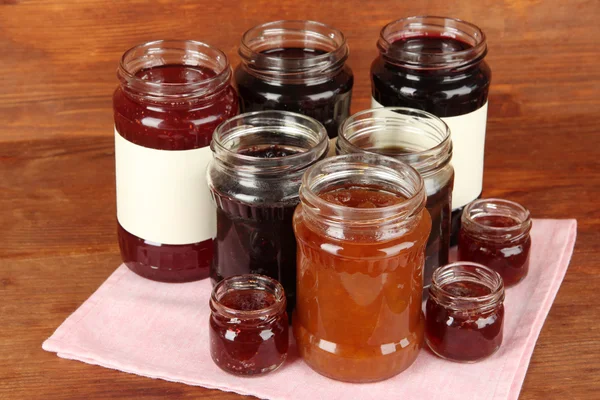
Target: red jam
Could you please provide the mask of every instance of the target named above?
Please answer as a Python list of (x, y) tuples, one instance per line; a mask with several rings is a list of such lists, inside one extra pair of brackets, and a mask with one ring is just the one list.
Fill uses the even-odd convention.
[[(222, 369), (228, 372), (239, 375), (253, 375), (269, 372), (280, 366), (285, 360), (287, 356), (289, 338), (287, 313), (285, 311), (285, 297), (282, 293), (279, 299), (275, 293), (264, 289), (233, 289), (224, 293), (219, 299), (219, 294), (211, 300), (210, 337), (210, 350), (213, 361)], [(252, 275), (231, 277), (221, 282), (226, 285), (229, 280), (241, 279)], [(220, 289), (217, 285), (215, 292)]]
[[(177, 64), (150, 66), (137, 71), (119, 71), (121, 84), (116, 90), (113, 97), (115, 127), (118, 133), (129, 142), (148, 148), (174, 151), (198, 149), (209, 145), (213, 131), (221, 122), (237, 114), (238, 110), (237, 96), (233, 88), (226, 82), (211, 92), (207, 90), (206, 82), (218, 76), (217, 72), (207, 67)], [(182, 282), (200, 279), (207, 277), (212, 256), (213, 240), (208, 238), (199, 242), (176, 244), (157, 243), (146, 237), (139, 237), (126, 230), (119, 221), (118, 228), (118, 235), (122, 259), (129, 268), (140, 275), (154, 280), (170, 282)], [(153, 91), (172, 90), (176, 86), (184, 89), (175, 96), (163, 96), (144, 91), (146, 83), (156, 84)], [(196, 93), (197, 89), (197, 85), (203, 85), (203, 93)], [(157, 44), (146, 44), (141, 46), (161, 46)], [(228, 64), (226, 73), (230, 74)], [(184, 92), (188, 86), (190, 91)], [(160, 213), (160, 209), (152, 212)], [(147, 53), (146, 57), (153, 57)]]

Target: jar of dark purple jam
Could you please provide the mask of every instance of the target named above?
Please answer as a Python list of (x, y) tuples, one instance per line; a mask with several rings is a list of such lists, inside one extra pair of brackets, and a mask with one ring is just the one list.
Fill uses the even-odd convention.
[(452, 203), (452, 243), (456, 244), (460, 223), (460, 215), (464, 206), (481, 195), (483, 178), (484, 149), (487, 115), (487, 101), (492, 72), (484, 59), (487, 52), (486, 36), (481, 29), (471, 23), (451, 18), (423, 16), (401, 19), (390, 23), (382, 29), (377, 44), (380, 54), (371, 65), (372, 93), (372, 107), (393, 106), (416, 108), (429, 112), (441, 118), (450, 128), (454, 150), (452, 164), (455, 170), (455, 179)]
[(157, 281), (182, 282), (200, 279), (208, 276), (216, 224), (214, 218), (214, 210), (206, 183), (206, 167), (211, 157), (209, 145), (214, 129), (223, 121), (238, 113), (238, 98), (230, 83), (231, 69), (225, 54), (209, 45), (193, 41), (157, 41), (143, 44), (129, 50), (123, 55), (118, 70), (119, 86), (114, 93), (113, 100), (114, 111), (118, 236), (123, 262), (133, 271), (140, 275)]
[(284, 110), (298, 113), (312, 117), (323, 124), (331, 138), (337, 135), (338, 127), (349, 114), (353, 81), (352, 71), (345, 63), (349, 53), (348, 45), (342, 32), (330, 26), (315, 21), (277, 21), (256, 26), (245, 33), (242, 38), (239, 51), (241, 62), (235, 70), (234, 75), (240, 98), (240, 105), (242, 112), (266, 110)]
[(289, 311), (295, 306), (296, 280), (296, 243), (292, 223), (293, 213), (299, 201), (299, 192), (302, 176), (307, 168), (327, 155), (328, 139), (325, 128), (315, 119), (298, 114), (282, 111), (260, 111), (242, 114), (223, 123), (215, 130), (211, 146), (215, 158), (208, 167), (208, 182), (217, 210), (217, 232), (214, 244), (214, 255), (210, 270), (210, 276), (213, 284), (233, 275), (252, 274), (266, 275), (279, 281), (284, 287), (287, 297)]

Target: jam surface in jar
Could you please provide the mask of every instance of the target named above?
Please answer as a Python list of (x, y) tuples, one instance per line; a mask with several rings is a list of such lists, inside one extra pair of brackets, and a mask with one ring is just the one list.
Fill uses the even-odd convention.
[[(289, 331), (287, 315), (285, 311), (285, 298), (280, 285), (278, 290), (273, 291), (267, 288), (249, 287), (245, 284), (237, 288), (232, 288), (228, 291), (221, 290), (222, 286), (215, 287), (215, 295), (211, 298), (210, 339), (210, 350), (213, 361), (222, 369), (228, 372), (239, 375), (253, 375), (262, 374), (272, 371), (282, 365), (286, 358), (289, 344)], [(241, 282), (251, 275), (233, 277), (233, 281)], [(231, 285), (231, 281), (224, 280), (225, 285)]]
[[(237, 94), (229, 82), (231, 74), (225, 55), (216, 49), (198, 42), (184, 41), (158, 41), (144, 44), (130, 50), (124, 55), (118, 72), (121, 83), (114, 93), (113, 100), (115, 128), (118, 141), (137, 153), (147, 154), (149, 149), (170, 151), (173, 158), (208, 146), (214, 129), (223, 121), (238, 113)], [(144, 228), (139, 228), (140, 220), (155, 220), (166, 215), (177, 215), (181, 220), (186, 218), (176, 210), (181, 209), (177, 199), (173, 202), (163, 201), (161, 206), (149, 206), (147, 200), (157, 189), (138, 191), (133, 194), (137, 199), (123, 199), (133, 193), (125, 193), (119, 185), (121, 170), (132, 169), (131, 163), (140, 161), (126, 158), (132, 155), (120, 147), (122, 164), (117, 166), (117, 204), (119, 208), (124, 200), (128, 201), (129, 208), (143, 208), (145, 213), (137, 216), (136, 226), (129, 227), (118, 217), (118, 237), (122, 259), (127, 266), (139, 275), (155, 280), (169, 282), (182, 282), (207, 278), (212, 257), (212, 239), (209, 234), (202, 240), (189, 242), (185, 240), (161, 241), (144, 235)], [(191, 65), (197, 59), (189, 56), (190, 49), (194, 49), (215, 63), (208, 65)], [(186, 182), (193, 178), (188, 171), (179, 171), (177, 176), (167, 176), (166, 180)], [(170, 223), (169, 231), (176, 231), (180, 222), (174, 218)], [(144, 172), (140, 167), (135, 167), (144, 181), (152, 181), (152, 176), (143, 176)], [(211, 212), (208, 190), (205, 195), (206, 213)], [(141, 207), (136, 207), (132, 201), (145, 204)], [(189, 65), (184, 65), (182, 59), (187, 57)], [(154, 164), (153, 159), (144, 158), (149, 164)], [(188, 218), (188, 223), (199, 223)], [(182, 194), (186, 191), (186, 187), (181, 187)], [(171, 52), (163, 56), (167, 48)]]
[(504, 291), (500, 277), (494, 282), (493, 271), (473, 263), (467, 263), (475, 268), (485, 268), (492, 281), (491, 285), (487, 280), (480, 280), (473, 275), (466, 278), (457, 277), (452, 281), (445, 283), (436, 278), (439, 274), (452, 269), (454, 265), (462, 263), (456, 263), (447, 265), (434, 273), (434, 279), (430, 288), (430, 295), (426, 304), (426, 341), (431, 350), (440, 357), (459, 362), (474, 362), (487, 357), (494, 353), (501, 346), (503, 335), (504, 309), (503, 303)]

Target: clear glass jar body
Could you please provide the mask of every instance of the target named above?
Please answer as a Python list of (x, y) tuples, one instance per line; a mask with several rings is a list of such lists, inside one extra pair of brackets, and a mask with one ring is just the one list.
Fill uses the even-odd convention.
[(210, 301), (211, 314), (209, 324), (210, 350), (213, 361), (223, 370), (238, 375), (256, 375), (271, 372), (283, 364), (287, 357), (289, 342), (289, 327), (286, 309), (286, 299), (283, 288), (276, 280), (260, 275), (241, 275), (225, 279), (215, 286)]
[(482, 194), (484, 150), (487, 116), (487, 101), (492, 72), (484, 59), (487, 52), (487, 42), (483, 31), (476, 26), (467, 22), (451, 18), (423, 16), (407, 18), (391, 22), (382, 29), (378, 43), (380, 54), (371, 64), (372, 107), (409, 107), (427, 111), (443, 119), (452, 132), (453, 152), (452, 164), (455, 170), (455, 181), (453, 193), (452, 244), (456, 244), (460, 225), (460, 215), (464, 206)]
[(476, 262), (487, 266), (500, 274), (504, 281), (505, 286), (511, 286), (521, 281), (528, 274), (531, 243), (530, 232), (532, 224), (529, 211), (518, 203), (501, 199), (479, 199), (469, 204), (464, 210), (462, 217), (462, 225), (459, 237), (458, 256), (459, 260)]
[(432, 219), (432, 229), (427, 243), (424, 273), (424, 287), (428, 288), (434, 270), (449, 262), (452, 191), (454, 179), (454, 171), (450, 163), (452, 156), (452, 144), (448, 127), (442, 120), (427, 112), (409, 108), (387, 107), (362, 111), (348, 118), (341, 127), (336, 146), (336, 154), (347, 154), (359, 152), (370, 152), (390, 156), (415, 168), (423, 178), (427, 197), (426, 207)]
[[(416, 171), (407, 165), (388, 157), (365, 153), (332, 157), (320, 162), (306, 172), (300, 192), (301, 202), (294, 215), (294, 228), (298, 244), (298, 265), (297, 302), (293, 320), (294, 333), (300, 354), (312, 369), (321, 374), (337, 380), (352, 382), (368, 382), (386, 379), (408, 368), (416, 358), (422, 344), (424, 321), (421, 309), (422, 295), (424, 252), (431, 225), (429, 214), (424, 207), (426, 199), (422, 180)], [(401, 203), (379, 208), (355, 208), (332, 203), (319, 197), (331, 191), (346, 187), (385, 193), (393, 193), (405, 198)]]
[(348, 47), (342, 32), (327, 25), (312, 21), (277, 21), (256, 26), (243, 35), (239, 51), (241, 62), (235, 70), (234, 76), (240, 97), (240, 105), (243, 112), (266, 110), (283, 110), (300, 113), (316, 119), (324, 125), (330, 137), (336, 137), (339, 125), (349, 116), (353, 79), (352, 71), (345, 63), (348, 56)]
[(212, 238), (214, 231), (213, 209), (204, 177), (210, 154), (209, 145), (213, 131), (221, 122), (238, 113), (237, 95), (230, 83), (231, 69), (225, 55), (219, 50), (199, 42), (189, 41), (157, 41), (143, 44), (129, 50), (124, 54), (118, 69), (120, 84), (113, 96), (115, 131), (118, 237), (123, 262), (133, 271), (140, 275), (154, 280), (170, 282), (184, 282), (207, 277), (212, 256)]
[(441, 267), (434, 272), (426, 306), (426, 341), (431, 350), (437, 355), (448, 360), (460, 362), (475, 362), (485, 358), (496, 352), (502, 343), (504, 319), (504, 286), (499, 274), (483, 265), (469, 262), (458, 262)]
[(240, 115), (220, 125), (215, 131), (211, 147), (215, 158), (208, 167), (208, 184), (217, 209), (217, 233), (214, 245), (214, 255), (210, 270), (211, 279), (214, 284), (229, 276), (252, 273), (266, 275), (281, 282), (288, 297), (288, 309), (293, 309), (295, 302), (296, 278), (296, 243), (292, 226), (292, 216), (299, 201), (298, 192), (303, 174), (310, 165), (325, 157), (328, 150), (328, 141), (325, 129), (318, 121), (302, 115), (283, 111), (260, 111)]

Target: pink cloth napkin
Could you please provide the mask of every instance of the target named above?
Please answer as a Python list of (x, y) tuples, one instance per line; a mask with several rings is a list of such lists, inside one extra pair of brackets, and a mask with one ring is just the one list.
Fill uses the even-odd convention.
[(573, 250), (576, 234), (576, 220), (534, 220), (532, 234), (533, 242), (529, 275), (520, 284), (507, 290), (505, 305), (506, 314), (503, 346), (496, 354), (477, 364), (457, 364), (439, 359), (424, 349), (411, 368), (391, 379), (373, 384), (351, 384), (339, 382), (320, 376), (303, 363), (292, 346), (287, 362), (279, 370), (261, 377), (243, 378), (227, 374), (214, 365), (209, 354), (208, 328), (210, 285), (208, 280), (183, 284), (156, 283), (139, 277), (121, 265), (96, 292), (63, 323), (43, 345), (44, 350), (58, 353), (60, 357), (77, 360), (140, 375), (271, 399), (325, 399), (329, 400), (342, 399), (380, 400), (389, 398), (400, 399), (517, 399), (539, 333), (567, 269)]

